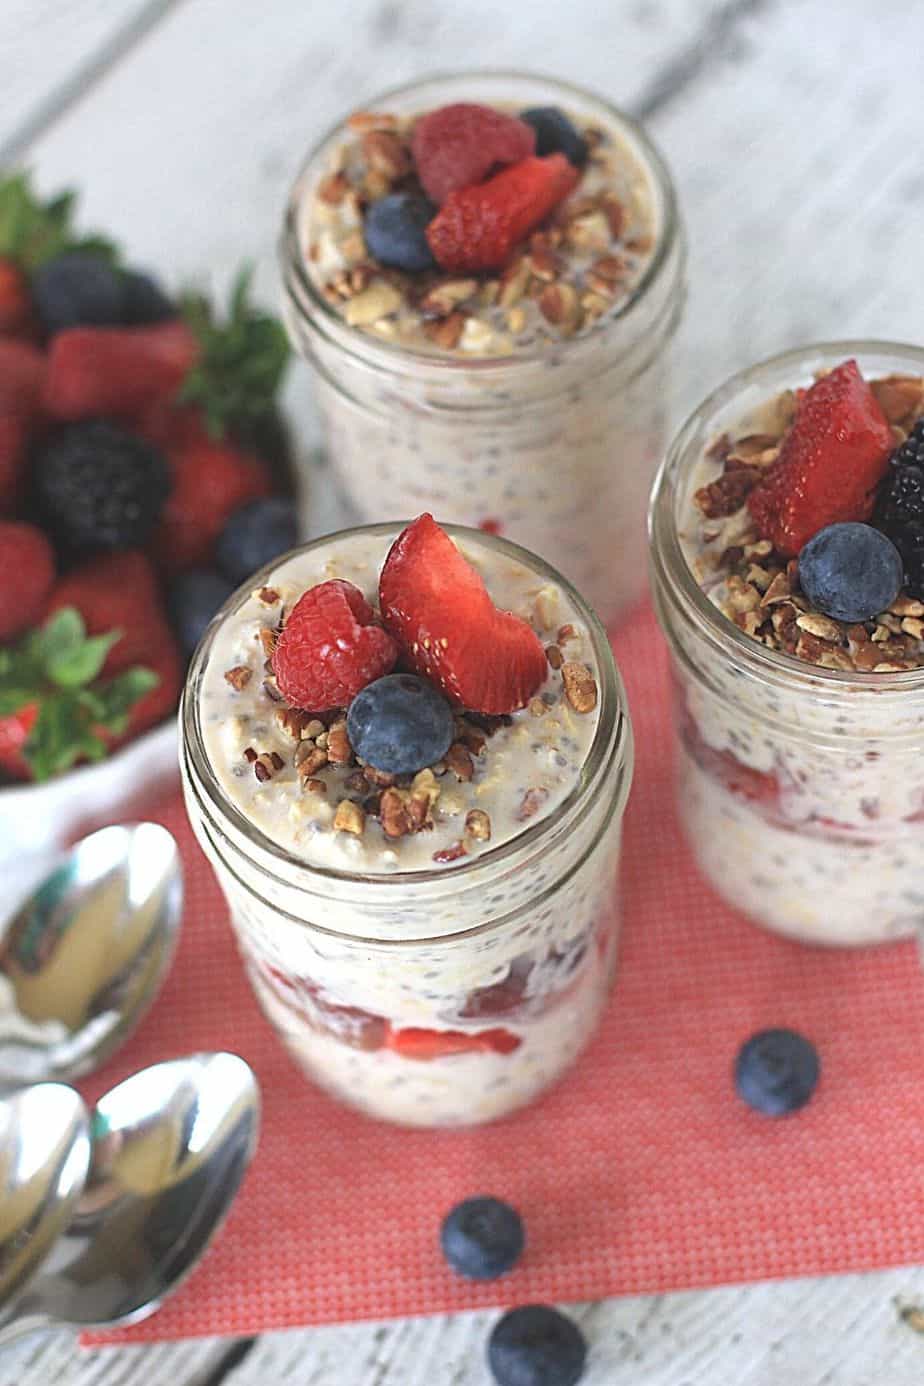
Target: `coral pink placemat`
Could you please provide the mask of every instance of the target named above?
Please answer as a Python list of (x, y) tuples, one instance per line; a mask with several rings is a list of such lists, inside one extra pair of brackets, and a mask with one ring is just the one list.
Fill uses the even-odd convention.
[[(159, 1001), (128, 1048), (86, 1090), (91, 1097), (146, 1063), (196, 1049), (231, 1048), (255, 1066), (265, 1098), (261, 1148), (223, 1234), (189, 1282), (152, 1320), (100, 1341), (141, 1341), (220, 1333), (247, 1333), (313, 1323), (438, 1312), (535, 1300), (568, 1301), (764, 1278), (856, 1270), (924, 1260), (924, 982), (913, 945), (843, 953), (806, 948), (771, 937), (724, 907), (700, 879), (680, 838), (673, 813), (666, 662), (650, 611), (642, 610), (615, 638), (616, 651), (628, 685), (638, 748), (636, 780), (628, 813), (624, 868), (625, 922), (619, 979), (603, 1030), (571, 1076), (535, 1107), (492, 1127), (464, 1132), (410, 1132), (381, 1125), (339, 1107), (303, 1080), (259, 1013), (239, 965), (220, 893), (187, 828), (178, 797), (151, 808), (182, 842), (188, 878), (188, 904), (179, 959)], [(808, 1109), (776, 1124), (748, 1111), (733, 1095), (729, 1072), (737, 1047), (750, 1030), (783, 1023), (808, 1032), (822, 1051), (823, 1082)], [(444, 1267), (436, 1244), (440, 1217), (455, 1200), (479, 1192), (493, 1192), (515, 1203), (525, 1216), (530, 1244), (521, 1265), (500, 1282), (479, 1286), (460, 1281)]]

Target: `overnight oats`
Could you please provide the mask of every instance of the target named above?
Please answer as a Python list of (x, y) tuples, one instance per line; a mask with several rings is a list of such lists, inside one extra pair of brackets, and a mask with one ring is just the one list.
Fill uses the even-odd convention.
[(489, 1121), (529, 1102), (564, 1073), (594, 1032), (609, 993), (616, 961), (618, 912), (615, 890), (622, 815), (632, 775), (632, 738), (622, 689), (604, 631), (577, 592), (542, 561), (504, 540), (469, 530), (445, 530), (426, 513), (408, 526), (378, 525), (329, 535), (266, 569), (219, 612), (193, 662), (184, 699), (184, 783), (191, 822), (227, 896), (242, 956), (263, 1009), (310, 1078), (373, 1116), (413, 1125), (455, 1125)]
[(339, 125), (311, 154), (290, 195), (281, 245), (287, 324), (296, 348), (310, 361), (331, 464), (342, 493), (360, 521), (430, 509), (442, 518), (512, 538), (557, 565), (607, 622), (640, 594), (646, 579), (644, 516), (651, 480), (664, 446), (668, 388), (668, 345), (682, 310), (684, 251), (672, 185), (661, 159), (639, 126), (595, 96), (557, 82), (507, 73), (437, 78), (386, 94)]
[(651, 511), (653, 577), (659, 618), (672, 650), (679, 743), (679, 803), (686, 834), (702, 870), (728, 902), (768, 927), (808, 942), (846, 945), (874, 943), (911, 935), (924, 919), (924, 350), (882, 343), (833, 343), (784, 354), (733, 377), (699, 408), (679, 433), (658, 476)]

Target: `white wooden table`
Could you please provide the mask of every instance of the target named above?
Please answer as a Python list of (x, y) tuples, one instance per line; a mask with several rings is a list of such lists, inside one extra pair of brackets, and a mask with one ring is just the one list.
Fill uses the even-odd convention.
[[(677, 176), (691, 236), (691, 297), (677, 356), (677, 416), (733, 368), (778, 348), (825, 336), (875, 335), (920, 342), (924, 336), (924, 275), (921, 271), (924, 6), (914, 0), (580, 0), (467, 0), (111, 0), (4, 0), (0, 13), (0, 161), (31, 163), (43, 188), (82, 184), (86, 219), (118, 235), (138, 262), (171, 267), (173, 280), (206, 279), (220, 289), (245, 255), (257, 261), (259, 291), (268, 299), (276, 293), (273, 248), (284, 192), (312, 134), (378, 88), (435, 69), (506, 65), (545, 70), (593, 85), (648, 119)], [(603, 1302), (575, 1309), (593, 1346), (588, 1386), (916, 1386), (924, 1379), (924, 1317), (906, 1311), (924, 1303), (924, 1269)], [(486, 1386), (482, 1346), (492, 1316), (482, 1314), (288, 1332), (249, 1342), (214, 1341), (80, 1353), (65, 1335), (30, 1340), (0, 1355), (0, 1386), (272, 1386)], [(295, 373), (291, 397), (309, 435), (315, 427), (302, 374)]]

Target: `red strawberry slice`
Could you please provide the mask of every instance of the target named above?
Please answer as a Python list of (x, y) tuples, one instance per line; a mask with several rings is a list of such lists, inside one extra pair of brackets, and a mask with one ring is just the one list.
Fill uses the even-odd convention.
[(0, 259), (0, 336), (21, 337), (30, 335), (33, 325), (32, 302), (27, 278), (20, 267), (11, 259), (4, 257)]
[(8, 640), (24, 631), (38, 620), (55, 578), (55, 560), (51, 545), (43, 532), (31, 524), (0, 521), (0, 552), (2, 556), (5, 580), (0, 585), (0, 641)]
[(457, 1031), (440, 1031), (421, 1028), (394, 1029), (389, 1025), (385, 1040), (385, 1047), (392, 1050), (404, 1058), (417, 1061), (430, 1061), (451, 1055), (474, 1052), (513, 1053), (522, 1043), (520, 1037), (507, 1030), (496, 1028), (477, 1032)]
[(0, 514), (11, 513), (16, 509), (24, 488), (28, 446), (39, 414), (46, 359), (35, 347), (17, 340), (0, 337)]
[(453, 191), (481, 182), (495, 167), (513, 164), (532, 156), (535, 151), (535, 130), (525, 122), (513, 116), (476, 103), (454, 103), (429, 112), (415, 124), (412, 141), (412, 151), (418, 176), (428, 196), (439, 206)]
[(435, 259), (443, 269), (453, 272), (471, 272), (499, 268), (505, 264), (514, 249), (576, 186), (581, 174), (561, 153), (542, 158), (531, 157), (509, 167), (482, 183), (452, 192), (425, 232)]
[(417, 673), (435, 682), (452, 701), (476, 712), (499, 715), (524, 707), (546, 678), (547, 664), (542, 645), (529, 625), (517, 616), (496, 609), (482, 579), (430, 514), (424, 513), (403, 531), (391, 548), (380, 576), (380, 605), (385, 625), (402, 645), (406, 660)]
[(366, 685), (391, 671), (397, 661), (398, 649), (392, 637), (375, 622), (375, 613), (357, 587), (347, 581), (334, 579), (307, 590), (293, 608), (276, 645), (272, 663), (280, 691), (291, 706), (309, 711), (322, 711), (345, 707)]
[(151, 326), (132, 328), (77, 327), (57, 333), (50, 344), (44, 402), (48, 414), (69, 421), (103, 414), (131, 419), (143, 413), (157, 400), (175, 393), (199, 356), (199, 343), (187, 324), (177, 320)]
[(102, 673), (107, 678), (133, 666), (150, 666), (149, 654), (173, 643), (162, 608), (152, 565), (145, 555), (134, 550), (92, 558), (75, 567), (54, 586), (45, 609), (44, 618), (65, 607), (74, 607), (80, 612), (90, 637), (121, 630), (121, 636), (108, 652)]
[(31, 703), (20, 708), (15, 712), (0, 718), (0, 775), (17, 780), (29, 780), (32, 776), (31, 770), (22, 753), (38, 717), (39, 709), (37, 704)]
[(876, 486), (884, 474), (895, 443), (886, 418), (854, 359), (850, 359), (813, 384), (801, 397), (793, 423), (767, 476), (750, 493), (747, 504), (762, 537), (769, 539), (783, 556), (794, 557), (818, 531), (835, 522), (867, 520), (872, 512)]

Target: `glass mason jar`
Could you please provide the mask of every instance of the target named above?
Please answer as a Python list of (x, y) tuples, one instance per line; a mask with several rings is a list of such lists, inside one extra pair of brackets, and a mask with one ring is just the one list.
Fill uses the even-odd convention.
[(641, 594), (646, 582), (644, 517), (651, 481), (666, 442), (669, 343), (681, 315), (684, 296), (684, 239), (669, 172), (645, 133), (627, 116), (592, 94), (554, 80), (511, 73), (473, 73), (418, 82), (377, 98), (372, 107), (398, 114), (421, 111), (459, 100), (521, 106), (558, 104), (616, 132), (642, 173), (657, 239), (647, 269), (626, 301), (583, 334), (500, 357), (423, 353), (351, 328), (319, 292), (306, 267), (306, 212), (332, 153), (347, 136), (347, 126), (339, 125), (310, 154), (291, 193), (280, 244), (286, 322), (296, 350), (310, 362), (329, 459), (340, 490), (359, 522), (429, 510), (439, 519), (498, 531), (546, 558), (570, 578), (607, 623)]
[[(279, 559), (239, 590), (219, 612), (191, 664), (182, 705), (182, 770), (187, 809), (193, 828), (223, 887), (246, 970), (264, 1011), (308, 1076), (342, 1100), (378, 1118), (416, 1126), (475, 1124), (500, 1117), (532, 1100), (560, 1077), (594, 1033), (609, 994), (617, 958), (618, 906), (615, 889), (623, 813), (632, 777), (633, 742), (623, 689), (604, 630), (577, 593), (544, 563), (503, 540), (463, 530), (465, 543), (526, 564), (541, 582), (560, 587), (589, 632), (599, 685), (598, 724), (574, 788), (557, 808), (513, 837), (452, 868), (362, 874), (308, 864), (275, 843), (239, 810), (217, 776), (205, 750), (202, 685), (217, 631), (279, 566)], [(352, 535), (382, 535), (382, 557), (401, 526), (380, 525), (320, 539), (297, 552), (306, 555)]]
[(924, 375), (924, 349), (890, 343), (847, 341), (814, 345), (782, 354), (731, 377), (692, 414), (672, 443), (656, 481), (650, 513), (652, 569), (656, 611), (671, 649), (678, 744), (678, 806), (689, 844), (703, 872), (727, 902), (769, 928), (807, 942), (838, 945), (871, 944), (911, 935), (924, 919), (924, 670), (874, 673), (821, 668), (767, 648), (738, 629), (705, 595), (690, 572), (677, 531), (690, 510), (695, 470), (714, 437), (737, 426), (756, 407), (785, 390), (811, 384), (813, 375), (854, 356), (867, 380), (892, 374)]

